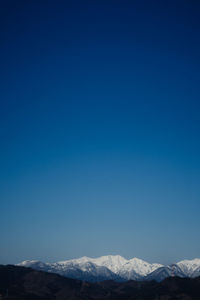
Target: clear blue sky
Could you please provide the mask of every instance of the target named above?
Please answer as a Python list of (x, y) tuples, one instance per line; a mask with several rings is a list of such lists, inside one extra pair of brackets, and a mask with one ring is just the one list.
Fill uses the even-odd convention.
[(27, 259), (37, 259), (45, 261), (54, 261), (78, 257), (85, 255), (93, 257), (110, 254), (119, 254), (127, 258), (138, 257), (153, 262), (169, 263), (186, 258), (200, 257), (200, 241), (199, 237), (200, 219), (200, 143), (199, 139), (200, 125), (200, 83), (200, 5), (198, 1), (148, 1), (101, 1), (17, 1), (3, 0), (0, 4), (1, 99), (0, 114), (1, 141), (0, 154), (0, 203), (1, 207), (0, 228), (0, 263), (15, 263)]

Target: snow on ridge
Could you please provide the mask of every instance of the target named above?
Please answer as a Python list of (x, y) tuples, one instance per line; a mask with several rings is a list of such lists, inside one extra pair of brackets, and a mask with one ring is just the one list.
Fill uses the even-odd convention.
[[(36, 260), (27, 260), (17, 264), (19, 266), (30, 267), (34, 269), (57, 273), (66, 276), (74, 276), (71, 278), (76, 278), (76, 276), (80, 276), (81, 272), (86, 272), (90, 276), (101, 276), (105, 276), (102, 278), (112, 278), (108, 276), (118, 276), (115, 278), (119, 278), (127, 280), (141, 280), (145, 278), (156, 278), (160, 279), (164, 275), (163, 279), (164, 278), (172, 273), (172, 267), (175, 275), (183, 277), (196, 277), (200, 275), (200, 259), (198, 258), (191, 260), (183, 260), (174, 264), (165, 266), (161, 264), (155, 263), (149, 263), (141, 259), (135, 257), (129, 260), (119, 255), (108, 255), (95, 258), (91, 258), (86, 256), (80, 258), (61, 261), (53, 263), (44, 263), (40, 261)], [(83, 279), (85, 280), (85, 276)]]
[(127, 279), (131, 279), (134, 275), (135, 272), (139, 277), (142, 276), (146, 276), (155, 270), (161, 267), (163, 267), (163, 265), (159, 264), (151, 264), (141, 259), (135, 257), (127, 261), (127, 263), (122, 267), (120, 271), (120, 275), (126, 276)]
[(79, 264), (87, 262), (92, 260), (93, 259), (86, 256), (84, 256), (76, 259), (72, 259), (61, 261), (54, 263), (55, 264), (59, 264), (66, 265), (64, 264), (74, 263)]
[(54, 263), (54, 266), (61, 267), (59, 268), (64, 268), (71, 265), (78, 266), (81, 268), (86, 268), (84, 267), (88, 264), (86, 263), (92, 263), (96, 265), (97, 266), (102, 266), (107, 268), (116, 274), (126, 273), (128, 272), (129, 273), (128, 277), (132, 277), (131, 273), (134, 271), (136, 273), (141, 276), (145, 276), (152, 272), (158, 268), (163, 266), (164, 265), (153, 263), (155, 264), (151, 264), (141, 259), (135, 257), (129, 260), (119, 255), (107, 255), (95, 258), (91, 258), (86, 256), (84, 256), (80, 258), (61, 261)]
[(134, 258), (129, 261), (133, 268), (134, 268), (135, 272), (139, 274), (140, 275), (145, 276), (157, 269), (161, 267), (163, 267), (163, 265), (155, 263), (151, 264), (143, 260), (136, 258)]
[(121, 268), (127, 261), (126, 259), (119, 255), (110, 255), (106, 256), (102, 256), (98, 258), (93, 259), (92, 262), (99, 266), (104, 266), (111, 270), (112, 272), (117, 273)]
[(117, 273), (120, 269), (128, 260), (119, 255), (106, 255), (108, 256), (103, 256), (95, 258), (91, 258), (86, 256), (84, 256), (80, 258), (67, 260), (65, 261), (60, 261), (54, 264), (59, 265), (57, 264), (65, 266), (73, 264), (73, 265), (77, 265), (82, 266), (90, 262), (98, 266), (102, 266), (106, 267), (112, 271), (112, 272)]
[(193, 276), (193, 274), (194, 274), (196, 270), (200, 269), (200, 259), (196, 258), (195, 259), (189, 260), (183, 260), (175, 264), (188, 276)]
[(41, 261), (37, 260), (24, 260), (26, 261), (21, 261), (23, 262), (19, 263), (15, 265), (22, 266), (26, 266), (26, 267), (30, 265), (31, 267), (32, 264), (41, 263), (43, 263)]
[(177, 262), (177, 264), (189, 264), (187, 265), (192, 264), (199, 264), (200, 266), (200, 259), (198, 258), (193, 258), (195, 259), (187, 260), (187, 259)]

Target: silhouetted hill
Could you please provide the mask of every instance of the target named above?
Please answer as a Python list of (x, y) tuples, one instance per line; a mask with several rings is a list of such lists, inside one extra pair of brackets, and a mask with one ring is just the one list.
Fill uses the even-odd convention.
[(130, 300), (193, 300), (200, 300), (200, 277), (193, 279), (173, 277), (168, 278), (159, 283), (155, 281), (143, 282), (133, 281), (121, 282), (107, 281), (96, 283), (91, 283), (67, 278), (56, 274), (32, 270), (34, 269), (8, 265), (6, 266), (0, 265), (0, 299), (21, 300), (104, 300), (121, 300), (125, 299)]

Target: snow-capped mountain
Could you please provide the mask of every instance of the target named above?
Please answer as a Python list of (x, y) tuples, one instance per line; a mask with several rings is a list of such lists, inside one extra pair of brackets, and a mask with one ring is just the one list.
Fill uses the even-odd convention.
[(25, 261), (19, 264), (18, 265), (26, 267), (30, 267), (37, 270), (43, 271), (60, 274), (61, 275), (66, 277), (94, 282), (98, 281), (109, 280), (122, 281), (122, 280), (117, 273), (112, 272), (111, 270), (102, 264), (103, 265), (98, 265), (94, 263), (90, 259), (86, 257), (81, 257), (83, 258), (58, 262), (56, 263), (45, 263), (38, 261), (33, 260), (31, 261)]
[(107, 256), (102, 256), (98, 258), (90, 258), (85, 256), (77, 259), (68, 260), (66, 261), (62, 261), (58, 262), (59, 265), (66, 266), (70, 264), (77, 265), (81, 267), (83, 267), (85, 263), (87, 263), (89, 262), (96, 265), (97, 266), (102, 266), (107, 268), (113, 272), (114, 273), (118, 273), (118, 272), (125, 263), (129, 261), (118, 255), (109, 255)]
[(25, 261), (17, 265), (28, 267), (39, 270), (56, 273), (67, 277), (90, 281), (115, 280), (115, 281), (138, 280), (153, 280), (160, 281), (167, 277), (173, 276), (186, 277), (195, 277), (200, 276), (200, 259), (188, 260), (184, 260), (174, 264), (166, 266), (159, 264), (152, 264), (137, 258), (133, 258), (128, 260), (118, 255), (110, 255), (97, 258), (82, 257), (77, 259), (62, 261), (54, 263), (45, 263), (38, 261)]
[(118, 273), (121, 277), (128, 280), (133, 279), (141, 279), (162, 266), (161, 264), (151, 264), (147, 262), (137, 258), (133, 258), (133, 259), (128, 260), (121, 268)]
[(102, 256), (98, 258), (93, 259), (89, 258), (86, 258), (90, 261), (95, 264), (99, 266), (103, 266), (108, 268), (109, 269), (113, 272), (117, 274), (118, 274), (122, 267), (122, 266), (128, 262), (128, 260), (119, 255), (110, 255), (106, 256)]
[(168, 277), (172, 277), (176, 276), (184, 278), (185, 277), (194, 278), (200, 276), (200, 259), (195, 259), (191, 260), (184, 260), (168, 266), (164, 266), (157, 269), (151, 273), (146, 276), (146, 280), (153, 280), (160, 281)]
[[(200, 259), (196, 259), (198, 258), (191, 260), (184, 260), (177, 263), (178, 266), (185, 275), (189, 277), (196, 277), (200, 275)], [(197, 273), (198, 275), (195, 274)]]

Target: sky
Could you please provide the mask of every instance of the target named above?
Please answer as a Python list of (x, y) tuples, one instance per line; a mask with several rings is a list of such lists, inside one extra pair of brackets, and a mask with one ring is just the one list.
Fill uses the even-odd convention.
[(136, 257), (152, 262), (167, 263), (200, 257), (199, 219), (200, 203), (200, 119), (199, 115), (200, 75), (200, 1), (173, 0), (93, 1), (22, 1), (2, 0), (0, 4), (0, 74), (1, 78), (0, 97), (0, 241), (0, 264), (16, 263), (28, 259), (34, 259), (51, 262), (84, 256), (97, 257), (103, 255), (118, 254), (128, 258)]

